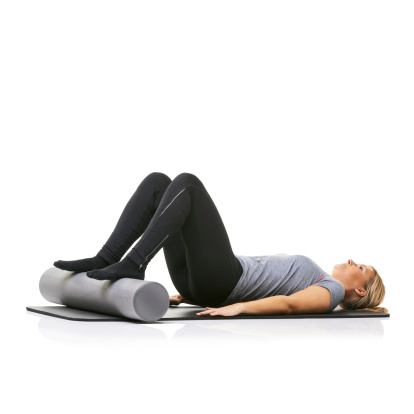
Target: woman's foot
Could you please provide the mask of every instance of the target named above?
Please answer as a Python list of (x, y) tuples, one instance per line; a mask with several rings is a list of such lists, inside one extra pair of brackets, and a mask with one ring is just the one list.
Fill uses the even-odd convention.
[(115, 280), (123, 278), (131, 278), (143, 280), (145, 279), (145, 270), (146, 266), (139, 270), (139, 266), (133, 262), (127, 255), (124, 259), (117, 263), (111, 265), (101, 270), (93, 270), (86, 273), (87, 276), (98, 280)]
[(65, 261), (61, 260), (54, 262), (54, 266), (60, 269), (65, 270), (79, 272), (83, 272), (96, 269), (100, 269), (105, 268), (115, 262), (110, 263), (101, 257), (97, 255), (94, 257), (79, 260), (69, 261)]

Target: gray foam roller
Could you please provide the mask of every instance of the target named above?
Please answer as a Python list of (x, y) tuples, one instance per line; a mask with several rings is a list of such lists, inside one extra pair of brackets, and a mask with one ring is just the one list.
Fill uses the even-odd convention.
[(87, 277), (86, 272), (75, 273), (52, 267), (44, 272), (39, 283), (39, 288), (42, 295), (48, 301), (70, 307), (130, 318), (147, 322), (153, 322), (163, 317), (169, 308), (169, 295), (164, 286), (157, 282), (128, 278), (124, 278), (114, 281), (101, 281)]

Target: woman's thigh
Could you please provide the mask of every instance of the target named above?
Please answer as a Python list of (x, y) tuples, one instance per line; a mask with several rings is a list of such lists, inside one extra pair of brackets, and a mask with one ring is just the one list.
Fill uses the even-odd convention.
[(169, 271), (176, 288), (184, 297), (202, 306), (219, 306), (230, 294), (239, 280), (243, 270), (239, 261), (234, 255), (226, 229), (216, 206), (201, 180), (193, 174), (187, 173), (181, 173), (170, 185), (174, 185), (177, 196), (183, 190), (189, 192), (191, 199), (191, 208), (187, 218), (180, 230), (164, 247), (164, 253)]

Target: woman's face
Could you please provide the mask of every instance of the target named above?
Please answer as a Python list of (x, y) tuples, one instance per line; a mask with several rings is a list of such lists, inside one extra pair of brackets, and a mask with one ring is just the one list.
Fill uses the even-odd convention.
[(339, 281), (344, 285), (345, 290), (360, 288), (364, 289), (367, 283), (369, 283), (375, 275), (373, 268), (367, 265), (361, 264), (357, 264), (350, 259), (345, 263), (335, 265), (332, 272), (332, 276)]

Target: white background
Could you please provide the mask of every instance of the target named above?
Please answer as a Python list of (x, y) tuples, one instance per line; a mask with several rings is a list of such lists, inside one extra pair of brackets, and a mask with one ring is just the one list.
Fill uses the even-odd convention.
[[(413, 4), (408, 1), (90, 1), (2, 1), (0, 5), (0, 76), (2, 212), (2, 352), (3, 404), (9, 412), (54, 413), (177, 412), (183, 410), (200, 413), (305, 412), (331, 413), (408, 411), (412, 403), (409, 381), (414, 366), (412, 354), (413, 224), (412, 167), (413, 109)], [(173, 177), (189, 171), (201, 179), (214, 200), (226, 226), (236, 255), (306, 254), (329, 273), (335, 264), (348, 260), (375, 265), (386, 285), (384, 305), (392, 317), (379, 319), (307, 320), (184, 321), (150, 324), (73, 322), (30, 313), (24, 307), (31, 305), (48, 305), (37, 288), (41, 274), (57, 260), (71, 260), (94, 256), (109, 237), (127, 201), (145, 176), (157, 170)], [(172, 296), (175, 292), (161, 251), (150, 263), (145, 278), (161, 282)]]

